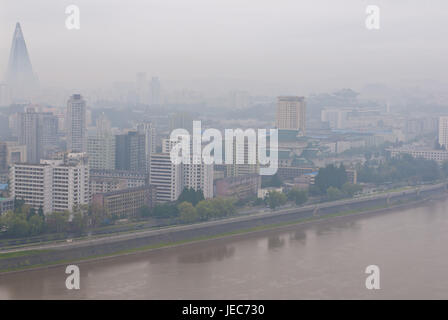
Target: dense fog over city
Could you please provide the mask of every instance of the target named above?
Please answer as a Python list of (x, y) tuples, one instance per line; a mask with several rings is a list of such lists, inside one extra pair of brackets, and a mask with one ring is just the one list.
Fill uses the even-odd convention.
[[(444, 0), (435, 0), (428, 3), (416, 0), (378, 1), (374, 3), (358, 0), (336, 1), (325, 0), (309, 1), (284, 0), (275, 2), (267, 0), (257, 1), (156, 0), (152, 1), (79, 0), (75, 3), (80, 9), (80, 30), (67, 30), (65, 9), (72, 1), (34, 0), (1, 0), (0, 5), (0, 74), (6, 72), (10, 41), (16, 21), (21, 21), (26, 37), (35, 70), (43, 86), (86, 89), (97, 89), (109, 87), (113, 81), (132, 81), (136, 72), (146, 72), (164, 79), (167, 90), (191, 89), (211, 95), (233, 90), (247, 90), (258, 95), (304, 94), (332, 91), (344, 86), (360, 90), (367, 84), (378, 83), (400, 87), (418, 86), (431, 91), (447, 86), (444, 67), (448, 60), (445, 32), (448, 26), (445, 13), (448, 5)], [(381, 29), (372, 31), (365, 28), (366, 7), (371, 4), (379, 5), (381, 12)]]
[[(0, 299), (177, 299), (166, 311), (169, 319), (191, 316), (225, 317), (246, 314), (262, 316), (278, 307), (266, 300), (331, 299), (448, 299), (446, 244), (448, 232), (448, 55), (446, 1), (396, 0), (277, 0), (0, 0)], [(224, 299), (254, 300), (242, 314), (242, 305), (228, 304), (200, 306), (184, 300)]]

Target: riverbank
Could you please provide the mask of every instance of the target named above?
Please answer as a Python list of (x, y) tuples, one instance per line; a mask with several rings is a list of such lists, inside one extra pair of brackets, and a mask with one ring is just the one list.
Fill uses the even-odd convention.
[(320, 208), (304, 210), (292, 210), (272, 215), (255, 217), (245, 221), (224, 221), (219, 224), (214, 224), (202, 226), (195, 226), (191, 230), (187, 226), (176, 231), (167, 229), (162, 233), (154, 233), (140, 238), (119, 240), (109, 243), (100, 243), (78, 247), (58, 248), (41, 252), (34, 250), (28, 254), (23, 252), (18, 256), (0, 256), (0, 273), (18, 272), (31, 269), (44, 268), (88, 261), (91, 262), (99, 260), (114, 258), (118, 256), (137, 254), (145, 251), (158, 250), (182, 246), (197, 242), (212, 241), (234, 237), (242, 237), (251, 234), (286, 228), (299, 224), (309, 224), (318, 223), (323, 220), (342, 219), (366, 214), (373, 215), (407, 208), (422, 204), (431, 199), (446, 198), (445, 188), (436, 189), (427, 192), (424, 196), (420, 194), (404, 194), (378, 199), (368, 199), (364, 201), (339, 203)]

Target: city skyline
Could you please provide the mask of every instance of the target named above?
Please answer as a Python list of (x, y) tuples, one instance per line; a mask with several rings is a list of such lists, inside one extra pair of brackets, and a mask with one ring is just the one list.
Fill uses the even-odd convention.
[[(258, 2), (256, 7), (249, 1), (236, 10), (231, 3), (212, 5), (200, 0), (185, 5), (154, 2), (144, 4), (134, 1), (128, 11), (119, 10), (118, 1), (103, 7), (101, 1), (91, 2), (82, 1), (78, 2), (82, 24), (80, 30), (66, 30), (64, 22), (66, 18), (65, 7), (69, 4), (44, 1), (35, 6), (31, 1), (22, 0), (15, 2), (1, 2), (2, 26), (0, 33), (3, 39), (10, 38), (16, 22), (20, 21), (26, 33), (26, 39), (35, 70), (44, 87), (59, 86), (75, 90), (106, 88), (114, 81), (132, 81), (138, 72), (145, 72), (152, 77), (159, 77), (170, 90), (186, 88), (207, 92), (211, 94), (241, 89), (258, 94), (272, 95), (293, 94), (298, 91), (305, 95), (332, 90), (340, 86), (360, 89), (371, 82), (394, 86), (420, 86), (425, 89), (446, 88), (447, 82), (439, 66), (445, 64), (447, 47), (439, 30), (445, 29), (447, 23), (442, 14), (446, 2), (438, 1), (430, 7), (416, 1), (378, 2), (382, 15), (382, 28), (371, 32), (365, 28), (365, 4), (353, 0), (341, 7), (332, 1), (320, 0), (322, 10), (304, 3), (284, 2), (273, 10), (267, 2)], [(2, 43), (0, 47), (0, 75), (6, 72), (10, 44)], [(32, 17), (44, 11), (52, 14), (45, 21)], [(221, 23), (221, 27), (207, 27), (212, 20)], [(414, 22), (417, 12), (422, 13), (418, 22)], [(51, 44), (46, 40), (48, 36), (54, 40)], [(64, 73), (71, 73), (71, 78), (64, 77)], [(176, 27), (168, 26), (176, 20)], [(303, 19), (292, 19), (298, 15)], [(349, 68), (342, 62), (350, 63)], [(89, 71), (95, 71), (87, 77)]]

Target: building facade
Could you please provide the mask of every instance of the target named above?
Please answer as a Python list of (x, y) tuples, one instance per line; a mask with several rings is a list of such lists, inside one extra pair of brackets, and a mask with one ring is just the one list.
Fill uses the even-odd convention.
[(156, 201), (160, 203), (172, 201), (176, 201), (183, 189), (183, 185), (182, 164), (173, 164), (169, 153), (152, 153), (150, 159), (149, 184), (156, 187), (157, 191)]
[(17, 123), (18, 135), (18, 143), (21, 145), (25, 145), (27, 150), (27, 160), (31, 163), (39, 163), (40, 159), (46, 158), (53, 152), (57, 151), (58, 119), (51, 113), (44, 113), (36, 112), (33, 107), (28, 107), (25, 112), (18, 113)]
[(123, 170), (143, 172), (147, 172), (146, 149), (146, 139), (145, 134), (141, 134), (136, 131), (130, 131), (126, 134), (116, 135), (115, 138), (115, 168), (118, 170)]
[(261, 176), (257, 174), (252, 174), (248, 175), (232, 177), (221, 179), (215, 181), (215, 190), (214, 194), (218, 197), (234, 197), (239, 199), (243, 199), (252, 196), (257, 196), (258, 191), (261, 187)]
[(109, 214), (113, 217), (118, 218), (130, 218), (137, 217), (139, 211), (142, 207), (147, 206), (151, 208), (155, 205), (156, 197), (156, 187), (149, 185), (139, 187), (120, 190), (100, 194), (96, 194), (93, 196), (92, 203), (100, 206)]
[(73, 210), (73, 206), (88, 204), (90, 200), (89, 173), (89, 168), (85, 154), (69, 154), (62, 160), (41, 160), (40, 164), (17, 163), (12, 166), (10, 172), (10, 190), (12, 198), (22, 199), (27, 204), (36, 209), (43, 208), (45, 214), (57, 211)]
[(439, 117), (439, 122), (438, 137), (438, 141), (440, 145), (446, 147), (444, 148), (448, 149), (448, 116), (443, 116)]
[(80, 94), (74, 94), (69, 98), (67, 105), (66, 125), (67, 131), (67, 150), (74, 153), (85, 152), (87, 151), (87, 128), (86, 107), (86, 103)]
[(278, 96), (277, 108), (276, 127), (280, 130), (300, 130), (301, 134), (304, 135), (306, 134), (306, 103), (304, 97), (288, 96)]
[(143, 186), (147, 184), (148, 176), (144, 173), (129, 171), (110, 170), (106, 170), (90, 169), (90, 189), (92, 194), (101, 193), (105, 193), (113, 191), (120, 190), (128, 188), (133, 188)]

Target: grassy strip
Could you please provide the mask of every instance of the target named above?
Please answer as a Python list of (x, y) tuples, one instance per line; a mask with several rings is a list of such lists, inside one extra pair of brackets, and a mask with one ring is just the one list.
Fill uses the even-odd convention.
[(40, 254), (42, 253), (52, 251), (50, 250), (28, 250), (26, 251), (21, 251), (4, 253), (0, 253), (0, 259), (14, 258), (17, 257), (26, 256), (30, 256)]

